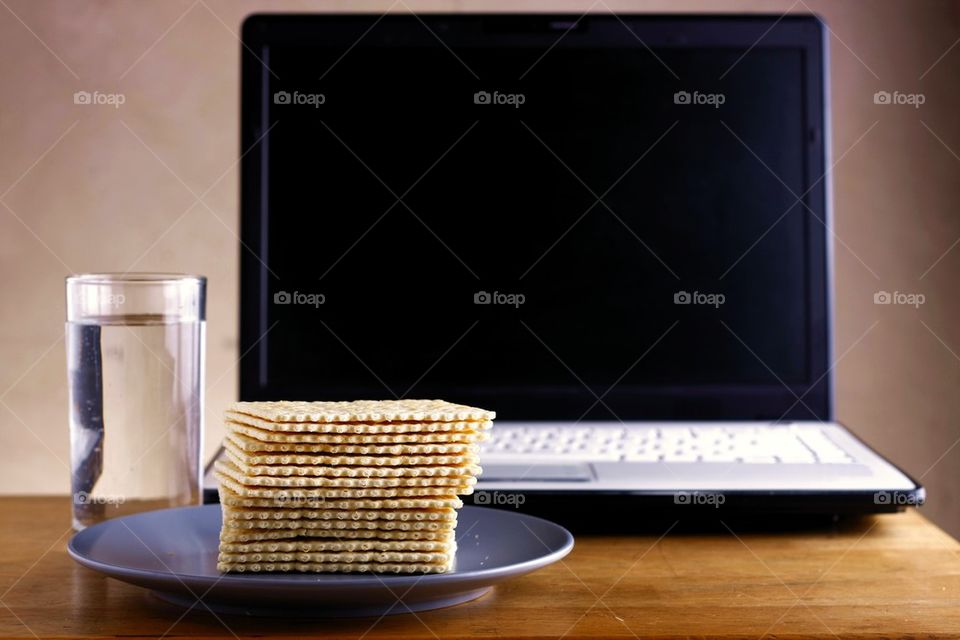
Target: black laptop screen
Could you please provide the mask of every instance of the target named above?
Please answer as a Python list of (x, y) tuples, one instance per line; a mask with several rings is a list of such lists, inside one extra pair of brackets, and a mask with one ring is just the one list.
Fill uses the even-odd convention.
[[(811, 322), (811, 291), (823, 286), (812, 282), (810, 235), (821, 233), (822, 204), (811, 204), (807, 193), (819, 175), (809, 175), (810, 131), (807, 89), (809, 61), (800, 47), (625, 47), (458, 46), (452, 52), (438, 42), (393, 47), (373, 38), (354, 47), (274, 44), (266, 48), (261, 130), (270, 130), (263, 142), (260, 248), (266, 286), (261, 292), (261, 321), (270, 331), (262, 347), (258, 374), (266, 396), (338, 399), (365, 397), (441, 397), (498, 408), (504, 418), (696, 417), (711, 411), (679, 396), (669, 402), (639, 403), (637, 398), (670, 397), (671, 390), (695, 388), (805, 390), (813, 381)], [(782, 410), (806, 413), (789, 392)]]

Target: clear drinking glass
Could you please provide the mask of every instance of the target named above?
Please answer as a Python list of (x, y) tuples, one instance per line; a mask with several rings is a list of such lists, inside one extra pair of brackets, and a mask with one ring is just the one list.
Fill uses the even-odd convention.
[(161, 508), (199, 503), (201, 497), (206, 279), (200, 275), (134, 274), (79, 274), (66, 279), (66, 337), (70, 416), (73, 522), (76, 531), (113, 516)]

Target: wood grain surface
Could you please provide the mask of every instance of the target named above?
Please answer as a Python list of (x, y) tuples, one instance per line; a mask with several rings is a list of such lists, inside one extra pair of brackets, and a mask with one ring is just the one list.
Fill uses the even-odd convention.
[(200, 603), (189, 611), (161, 602), (144, 590), (101, 576), (72, 562), (64, 549), (71, 534), (67, 498), (0, 498), (0, 637), (221, 637), (428, 638), (648, 638), (724, 637), (831, 638), (960, 637), (960, 544), (914, 512), (865, 518), (823, 528), (782, 533), (739, 531), (735, 525), (713, 534), (682, 532), (683, 527), (637, 536), (578, 536), (575, 551), (563, 562), (502, 585), (478, 601), (438, 611), (373, 618), (336, 620), (288, 620), (213, 615)]

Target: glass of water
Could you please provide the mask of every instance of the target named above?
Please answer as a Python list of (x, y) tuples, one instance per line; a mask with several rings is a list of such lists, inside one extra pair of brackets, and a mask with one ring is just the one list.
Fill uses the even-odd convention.
[(202, 448), (206, 278), (198, 276), (175, 274), (88, 274), (71, 276), (66, 279), (66, 340), (70, 412), (73, 524), (77, 530), (116, 515), (200, 503), (202, 474), (200, 453)]

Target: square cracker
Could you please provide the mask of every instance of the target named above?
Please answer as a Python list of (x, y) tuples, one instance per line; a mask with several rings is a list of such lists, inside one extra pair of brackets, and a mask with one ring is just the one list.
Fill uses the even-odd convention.
[(420, 542), (425, 541), (447, 543), (454, 540), (454, 530), (434, 531), (424, 531), (420, 530), (408, 531), (359, 529), (347, 530), (303, 529), (236, 529), (222, 528), (220, 536), (221, 543), (246, 543), (284, 541), (288, 542), (333, 541), (361, 541)]
[(445, 552), (378, 551), (364, 552), (357, 551), (349, 552), (248, 552), (234, 553), (220, 551), (217, 561), (233, 563), (360, 563), (403, 563), (446, 564), (453, 560), (454, 554)]
[(423, 465), (383, 467), (365, 466), (333, 466), (261, 465), (251, 465), (246, 462), (245, 457), (226, 447), (227, 458), (247, 476), (300, 477), (349, 478), (420, 478), (465, 477), (481, 475), (482, 470), (478, 465), (472, 464), (427, 466)]
[(495, 419), (495, 412), (439, 400), (360, 400), (345, 402), (315, 402), (293, 401), (263, 402), (239, 402), (230, 406), (231, 411), (254, 416), (276, 423), (357, 423), (486, 421)]
[(399, 510), (381, 509), (359, 510), (267, 508), (249, 508), (223, 505), (223, 521), (255, 521), (304, 520), (329, 521), (374, 521), (425, 522), (456, 522), (457, 511), (451, 508), (431, 509), (413, 509)]
[(216, 470), (231, 476), (244, 485), (249, 486), (284, 487), (360, 488), (416, 487), (448, 487), (459, 495), (465, 494), (476, 482), (476, 476), (424, 477), (303, 477), (296, 476), (284, 477), (262, 475), (258, 476), (248, 474), (244, 468), (231, 460), (219, 460), (215, 465)]
[(285, 496), (264, 497), (254, 498), (241, 496), (228, 486), (233, 482), (226, 483), (221, 480), (219, 488), (220, 503), (227, 506), (248, 508), (287, 509), (368, 510), (383, 509), (392, 510), (462, 508), (463, 502), (455, 496), (396, 498), (373, 498), (347, 499), (322, 496), (309, 497)]
[[(246, 451), (228, 438), (224, 442), (225, 449), (247, 465), (294, 466), (313, 468), (347, 466), (353, 467), (448, 466), (457, 466), (477, 463), (479, 455), (474, 452), (467, 452), (448, 454), (363, 455), (321, 454), (290, 454)], [(297, 475), (329, 475), (324, 473), (302, 473)]]
[(378, 551), (442, 552), (448, 553), (456, 549), (456, 543), (453, 539), (436, 541), (356, 539), (350, 540), (327, 539), (271, 540), (248, 542), (220, 542), (219, 551), (227, 554), (276, 553), (357, 552)]
[(454, 531), (456, 521), (437, 522), (431, 521), (418, 521), (414, 522), (390, 520), (308, 520), (299, 519), (269, 520), (258, 520), (235, 519), (225, 515), (223, 522), (224, 529), (292, 529), (336, 531), (345, 530), (398, 531), (424, 531), (433, 532)]
[(374, 563), (244, 563), (218, 562), (217, 568), (221, 572), (251, 572), (255, 573), (264, 572), (292, 572), (357, 573), (384, 573), (403, 574), (426, 573), (443, 573), (452, 570), (452, 563), (431, 564), (409, 563), (405, 564), (401, 563), (380, 564)]
[(335, 423), (317, 422), (275, 422), (228, 409), (225, 414), (225, 419), (269, 431), (288, 433), (307, 433), (353, 435), (466, 432), (487, 429), (493, 423), (489, 421), (458, 421), (438, 422), (434, 421), (414, 422), (339, 422)]
[(485, 441), (489, 438), (488, 431), (492, 427), (492, 422), (471, 423), (471, 429), (442, 431), (359, 433), (313, 433), (304, 431), (288, 432), (257, 427), (264, 422), (250, 416), (240, 416), (235, 420), (228, 414), (225, 425), (229, 432), (241, 433), (262, 442), (290, 444), (295, 443), (313, 444), (318, 443), (347, 444), (393, 444), (410, 443), (417, 444), (459, 442), (468, 443)]
[(338, 455), (371, 456), (432, 455), (451, 455), (478, 454), (479, 445), (471, 443), (424, 443), (374, 444), (300, 443), (264, 442), (242, 433), (228, 431), (225, 439), (244, 452), (265, 455)]
[[(444, 486), (397, 487), (379, 488), (295, 488), (246, 486), (230, 475), (218, 470), (214, 471), (221, 490), (225, 488), (239, 499), (258, 499), (274, 501), (288, 501), (293, 502), (375, 499), (431, 499), (456, 500), (456, 494), (463, 495), (472, 493), (472, 487), (465, 485), (460, 487)], [(237, 469), (237, 477), (244, 477)]]

